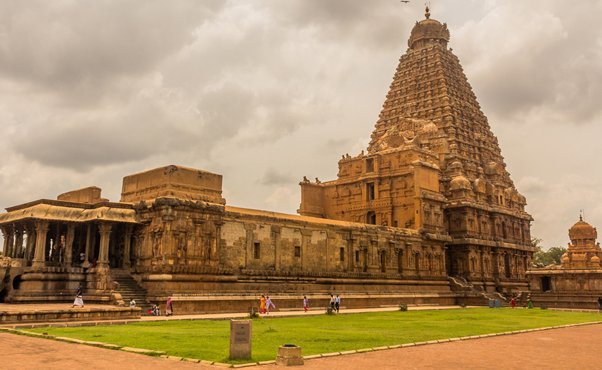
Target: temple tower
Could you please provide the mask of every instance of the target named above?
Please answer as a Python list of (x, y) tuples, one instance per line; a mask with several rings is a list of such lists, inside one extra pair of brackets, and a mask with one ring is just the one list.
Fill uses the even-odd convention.
[(366, 152), (356, 156), (343, 155), (339, 163), (338, 180), (326, 182), (301, 181), (302, 197), (299, 213), (304, 215), (422, 230), (426, 234), (443, 234), (449, 237), (446, 268), (449, 275), (464, 277), (491, 290), (511, 290), (525, 285), (525, 274), (533, 252), (530, 242), (530, 215), (525, 212), (526, 199), (516, 189), (506, 168), (499, 145), (456, 56), (448, 46), (450, 35), (447, 25), (431, 18), (427, 7), (425, 19), (416, 23), (411, 32), (406, 53), (401, 57)]

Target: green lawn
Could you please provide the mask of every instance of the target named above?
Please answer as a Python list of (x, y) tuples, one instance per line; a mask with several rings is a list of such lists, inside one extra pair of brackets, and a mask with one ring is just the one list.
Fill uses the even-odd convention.
[[(543, 310), (474, 308), (465, 309), (352, 314), (333, 316), (324, 315), (301, 317), (259, 319), (253, 320), (253, 361), (273, 360), (278, 346), (287, 343), (301, 345), (304, 355), (323, 353), (458, 337), (553, 326), (566, 324), (597, 321), (602, 319), (598, 313), (580, 313)], [(229, 338), (229, 321), (196, 320), (192, 321), (169, 321), (120, 325), (71, 328), (46, 328), (33, 330), (53, 335), (162, 351), (170, 355), (224, 362), (228, 362)]]

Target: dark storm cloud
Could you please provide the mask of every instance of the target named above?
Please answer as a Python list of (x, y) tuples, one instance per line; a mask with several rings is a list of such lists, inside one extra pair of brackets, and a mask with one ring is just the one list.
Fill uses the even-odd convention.
[(81, 115), (52, 116), (49, 122), (42, 122), (14, 135), (14, 141), (11, 145), (14, 151), (23, 155), (27, 158), (45, 165), (72, 169), (78, 171), (88, 171), (99, 165), (105, 165), (139, 160), (168, 151), (176, 152), (197, 142), (195, 133), (179, 127), (170, 121), (175, 117), (145, 102), (140, 102), (120, 114), (100, 113), (88, 117)]
[(167, 6), (161, 1), (103, 1), (83, 2), (61, 1), (5, 1), (0, 6), (0, 75), (5, 78), (16, 79), (28, 84), (52, 89), (56, 95), (66, 93), (73, 89), (80, 91), (99, 91), (112, 80), (121, 76), (131, 77), (146, 73), (156, 66), (158, 62), (192, 40), (192, 32), (213, 10), (217, 10), (219, 1), (191, 1), (178, 1)]

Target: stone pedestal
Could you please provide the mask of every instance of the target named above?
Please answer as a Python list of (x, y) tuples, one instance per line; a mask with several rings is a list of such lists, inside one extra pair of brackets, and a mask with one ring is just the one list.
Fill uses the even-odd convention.
[(302, 355), (301, 347), (299, 347), (293, 344), (286, 344), (278, 348), (278, 354), (276, 360), (276, 365), (288, 366), (292, 366), (303, 365), (304, 361)]
[(252, 351), (251, 352), (252, 345), (251, 347), (252, 320), (230, 320), (230, 359), (234, 360), (239, 359), (250, 359)]

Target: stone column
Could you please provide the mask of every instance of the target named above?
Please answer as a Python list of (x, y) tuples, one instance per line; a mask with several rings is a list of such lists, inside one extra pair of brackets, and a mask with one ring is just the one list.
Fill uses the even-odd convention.
[(45, 266), (45, 250), (46, 244), (47, 234), (49, 227), (49, 222), (40, 220), (35, 222), (36, 234), (36, 240), (34, 256), (32, 266), (35, 269), (40, 269)]
[(3, 235), (3, 254), (4, 256), (8, 256), (8, 244), (9, 234), (8, 227), (4, 226), (1, 229), (1, 231)]
[(13, 257), (16, 258), (22, 258), (23, 256), (23, 230), (21, 226), (16, 226), (15, 229), (15, 244), (13, 248)]
[(71, 267), (72, 263), (73, 245), (74, 238), (75, 226), (74, 224), (68, 224), (67, 227), (67, 233), (65, 242), (64, 261), (66, 266)]
[(100, 242), (99, 255), (97, 265), (98, 269), (108, 269), (109, 265), (109, 247), (110, 237), (112, 226), (110, 223), (100, 223), (98, 227), (100, 236)]
[(124, 250), (123, 263), (125, 267), (130, 267), (131, 265), (130, 255), (131, 243), (132, 233), (133, 229), (133, 225), (129, 224), (125, 226), (124, 241)]
[(87, 223), (86, 239), (85, 246), (85, 259), (83, 265), (87, 268), (90, 264), (90, 259), (91, 249), (93, 248), (92, 229), (93, 225), (89, 223), (88, 225)]
[(216, 221), (215, 223), (214, 221), (215, 229), (215, 236), (212, 245), (212, 259), (216, 260), (217, 262), (219, 259), (219, 252), (221, 240), (221, 228), (224, 223), (220, 221)]
[(274, 248), (274, 269), (275, 271), (279, 271), (280, 267), (280, 258), (279, 251), (280, 253), (281, 232), (281, 228), (278, 226), (274, 226), (274, 224), (271, 228), (272, 244)]
[(33, 227), (29, 224), (25, 226), (27, 238), (26, 239), (26, 248), (24, 257), (26, 267), (30, 263), (32, 259), (35, 246), (35, 228)]
[(14, 225), (13, 227), (12, 225), (8, 227), (8, 235), (4, 237), (7, 239), (7, 245), (5, 251), (5, 255), (9, 257), (13, 258), (14, 248)]

